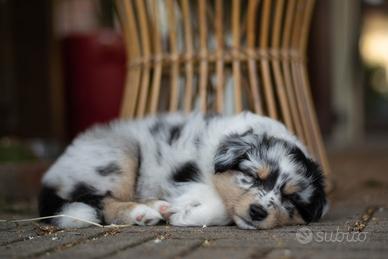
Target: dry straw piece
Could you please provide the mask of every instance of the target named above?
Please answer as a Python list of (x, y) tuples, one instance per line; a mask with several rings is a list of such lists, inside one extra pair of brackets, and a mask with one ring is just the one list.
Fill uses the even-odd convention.
[(24, 222), (28, 222), (41, 221), (46, 219), (63, 218), (69, 218), (78, 221), (86, 223), (90, 225), (102, 228), (119, 228), (131, 226), (132, 225), (117, 225), (113, 224), (107, 225), (102, 225), (98, 223), (80, 218), (68, 215), (62, 214), (58, 214), (60, 215), (47, 216), (43, 217), (29, 218), (14, 220), (0, 220), (0, 223), (15, 223), (15, 224)]
[[(192, 111), (227, 113), (248, 110), (280, 120), (306, 144), (311, 152), (320, 162), (326, 175), (330, 175), (330, 169), (318, 124), (310, 90), (305, 57), (310, 22), (314, 4), (314, 0), (178, 0), (116, 0), (116, 5), (125, 38), (128, 58), (126, 83), (121, 112), (123, 118), (141, 117), (159, 112)], [(326, 185), (330, 189), (331, 185), (329, 180)]]

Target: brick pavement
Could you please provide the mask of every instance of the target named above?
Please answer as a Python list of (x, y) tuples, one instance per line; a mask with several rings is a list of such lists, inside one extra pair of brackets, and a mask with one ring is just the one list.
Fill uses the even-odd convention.
[[(335, 153), (331, 157), (336, 183), (336, 190), (331, 196), (332, 203), (330, 212), (321, 222), (311, 224), (301, 233), (301, 226), (291, 226), (269, 230), (240, 230), (234, 226), (197, 228), (181, 228), (163, 225), (151, 227), (129, 227), (117, 229), (92, 227), (84, 229), (60, 230), (45, 227), (45, 225), (34, 223), (25, 223), (17, 225), (9, 223), (0, 223), (0, 258), (201, 258), (329, 258), (386, 258), (388, 253), (388, 178), (386, 152), (364, 153), (353, 153)], [(354, 236), (353, 230), (359, 235)]]

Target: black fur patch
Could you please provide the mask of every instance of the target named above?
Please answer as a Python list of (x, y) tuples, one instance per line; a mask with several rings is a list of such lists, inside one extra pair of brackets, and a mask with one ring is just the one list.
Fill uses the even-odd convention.
[(103, 209), (102, 202), (103, 198), (104, 198), (109, 194), (102, 195), (97, 193), (96, 189), (88, 185), (83, 183), (80, 183), (76, 185), (71, 194), (71, 202), (81, 202), (89, 205), (96, 209), (97, 213), (97, 217), (102, 221), (100, 222), (104, 222), (104, 220), (102, 210)]
[(136, 148), (137, 164), (137, 168), (135, 173), (134, 190), (136, 194), (137, 187), (139, 176), (142, 173), (140, 172), (143, 158), (142, 150), (140, 145), (141, 144), (137, 143)]
[[(318, 164), (309, 158), (305, 156), (303, 152), (299, 148), (295, 147), (290, 152), (293, 157), (294, 161), (304, 166), (302, 167), (305, 169), (298, 173), (303, 174), (307, 178), (312, 179), (311, 185), (313, 186), (314, 190), (308, 202), (304, 202), (297, 194), (293, 195), (291, 200), (297, 210), (306, 223), (313, 222), (318, 220), (321, 218), (324, 207), (326, 204), (326, 196), (324, 190), (324, 178), (321, 170)], [(302, 186), (306, 188), (308, 186)]]
[(102, 176), (106, 176), (114, 174), (120, 174), (122, 173), (121, 169), (118, 164), (114, 162), (110, 162), (110, 163), (104, 166), (100, 166), (96, 168), (96, 172), (100, 175)]
[(137, 166), (138, 172), (137, 172), (138, 174), (141, 167), (143, 158), (142, 151), (141, 147), (139, 143), (136, 144), (136, 150), (137, 162)]
[(163, 121), (159, 119), (159, 120), (156, 121), (150, 129), (151, 134), (154, 135), (160, 132), (165, 126)]
[(175, 125), (171, 127), (169, 131), (169, 135), (168, 144), (171, 145), (176, 141), (178, 140), (181, 134), (182, 129), (183, 125)]
[(320, 190), (315, 190), (313, 193), (312, 197), (310, 197), (310, 199), (307, 203), (302, 201), (297, 195), (293, 198), (292, 202), (295, 207), (298, 211), (301, 216), (306, 223), (318, 221), (321, 218), (326, 201), (324, 193)]
[(80, 183), (75, 186), (70, 196), (72, 202), (81, 202), (97, 208), (101, 208), (101, 202), (102, 200), (106, 195), (97, 194), (97, 193), (96, 189), (88, 185), (83, 183)]
[(274, 169), (272, 168), (268, 177), (263, 182), (263, 188), (267, 191), (269, 191), (273, 189), (276, 183), (279, 176), (279, 169), (277, 168)]
[(190, 161), (185, 163), (181, 166), (173, 173), (172, 177), (173, 181), (178, 182), (186, 182), (199, 181), (200, 179), (200, 171), (196, 163), (192, 161)]
[(247, 159), (247, 152), (252, 149), (253, 145), (252, 140), (256, 139), (257, 135), (252, 133), (252, 128), (241, 134), (231, 134), (224, 139), (221, 143), (217, 149), (215, 157), (215, 172), (218, 173), (224, 172), (231, 169), (240, 170), (239, 165), (241, 161)]
[(269, 161), (268, 158), (267, 154), (269, 149), (272, 147), (279, 145), (283, 145), (284, 148), (288, 147), (287, 146), (287, 142), (284, 141), (284, 140), (273, 137), (268, 137), (268, 136), (264, 134), (261, 139), (260, 139), (258, 144), (257, 151), (260, 157), (260, 158), (265, 159), (267, 163), (276, 164), (278, 163), (275, 161)]
[[(67, 200), (63, 199), (56, 194), (56, 190), (53, 188), (45, 186), (43, 186), (40, 193), (39, 198), (39, 215), (42, 217), (48, 216), (52, 216), (59, 212), (62, 207), (68, 202)], [(49, 223), (51, 221), (49, 220), (44, 220), (44, 221)]]

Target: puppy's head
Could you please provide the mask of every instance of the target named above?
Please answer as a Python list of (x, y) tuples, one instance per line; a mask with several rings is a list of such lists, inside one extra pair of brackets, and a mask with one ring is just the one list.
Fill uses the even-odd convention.
[(323, 214), (326, 204), (323, 182), (323, 175), (317, 163), (307, 156), (294, 144), (278, 138), (255, 134), (250, 131), (240, 135), (234, 134), (229, 136), (222, 142), (217, 151), (215, 159), (215, 167), (216, 175), (214, 176), (215, 186), (223, 199), (229, 213), (238, 227), (246, 229), (265, 229), (283, 225), (307, 223), (319, 220)]

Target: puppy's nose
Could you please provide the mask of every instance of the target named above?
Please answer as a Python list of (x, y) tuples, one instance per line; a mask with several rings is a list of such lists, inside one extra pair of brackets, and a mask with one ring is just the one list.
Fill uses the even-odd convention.
[(252, 204), (250, 205), (249, 214), (253, 221), (254, 220), (258, 221), (262, 220), (267, 217), (268, 213), (266, 211), (262, 206), (254, 204)]

